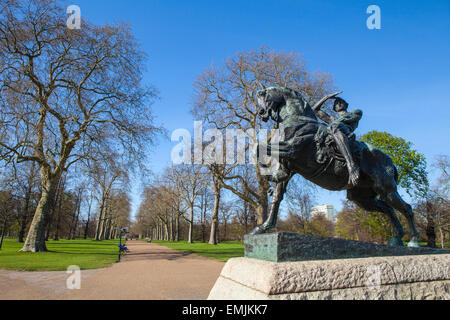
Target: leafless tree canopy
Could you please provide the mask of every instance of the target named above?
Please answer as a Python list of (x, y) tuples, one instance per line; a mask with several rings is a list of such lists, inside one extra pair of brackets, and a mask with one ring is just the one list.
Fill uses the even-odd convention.
[[(297, 53), (287, 53), (271, 51), (267, 48), (263, 47), (257, 50), (239, 53), (227, 60), (221, 67), (211, 66), (198, 77), (194, 85), (195, 92), (192, 109), (192, 113), (196, 118), (205, 122), (208, 126), (219, 129), (240, 129), (244, 131), (251, 130), (258, 134), (262, 128), (269, 128), (258, 117), (255, 96), (261, 85), (266, 86), (280, 86), (292, 88), (301, 92), (310, 103), (314, 103), (329, 93), (334, 89), (331, 76), (327, 73), (317, 72), (309, 72), (303, 59)], [(248, 202), (258, 212), (258, 220), (261, 224), (267, 213), (268, 200), (267, 193), (269, 185), (265, 176), (261, 175), (260, 165), (254, 162), (252, 175), (254, 176), (255, 184), (249, 184), (248, 172), (239, 167), (228, 164), (227, 168), (220, 171), (221, 186)], [(244, 178), (242, 172), (248, 173)]]
[(100, 27), (84, 22), (81, 30), (69, 30), (65, 24), (64, 10), (51, 1), (33, 0), (30, 6), (23, 5), (21, 1), (6, 1), (0, 17), (0, 52), (1, 74), (0, 78), (1, 128), (2, 159), (22, 161), (35, 160), (48, 169), (64, 170), (77, 160), (96, 157), (97, 151), (119, 150), (128, 155), (141, 156), (147, 142), (151, 142), (155, 128), (152, 124), (150, 100), (154, 95), (154, 91), (141, 85), (146, 60), (127, 25), (108, 25)]
[(316, 102), (327, 94), (333, 89), (332, 78), (329, 74), (320, 72), (310, 72), (306, 67), (305, 61), (296, 53), (287, 53), (272, 51), (265, 47), (261, 47), (260, 49), (248, 52), (242, 52), (228, 58), (222, 67), (212, 66), (204, 71), (197, 79), (194, 85), (195, 92), (192, 111), (194, 116), (218, 128), (239, 128), (245, 130), (254, 128), (259, 129), (262, 124), (257, 115), (257, 108), (255, 97), (257, 91), (261, 89), (261, 85), (268, 86), (279, 86), (288, 87), (300, 91), (310, 103)]
[(31, 251), (44, 251), (45, 247), (42, 236), (50, 208), (54, 201), (56, 188), (63, 172), (81, 160), (98, 160), (111, 153), (120, 154), (129, 160), (143, 160), (148, 149), (147, 144), (151, 143), (158, 130), (153, 124), (150, 103), (155, 94), (152, 89), (141, 84), (147, 58), (135, 40), (129, 26), (123, 24), (96, 26), (84, 20), (81, 30), (70, 30), (66, 25), (65, 10), (52, 0), (33, 0), (27, 1), (7, 0), (1, 2), (0, 11), (0, 120), (0, 160), (11, 162), (36, 161), (39, 165), (43, 191), (24, 250)]

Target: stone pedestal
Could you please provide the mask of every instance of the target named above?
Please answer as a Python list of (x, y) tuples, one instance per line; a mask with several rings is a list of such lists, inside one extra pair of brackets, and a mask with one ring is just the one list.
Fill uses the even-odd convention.
[[(385, 246), (337, 239), (281, 233), (271, 234), (245, 237), (246, 257), (231, 259), (227, 262), (209, 296), (209, 300), (248, 300), (285, 299), (289, 300), (360, 299), (416, 300), (421, 299), (450, 299), (450, 251), (422, 248), (417, 249)], [(377, 255), (377, 257), (366, 257), (371, 255)], [(310, 243), (303, 243), (306, 239)]]
[(245, 257), (274, 262), (288, 262), (339, 259), (390, 256), (418, 255), (431, 254), (450, 254), (450, 250), (445, 250), (429, 248), (413, 248), (405, 246), (398, 246), (380, 245), (372, 243), (332, 238), (301, 234), (281, 232), (251, 236), (246, 235), (244, 243), (245, 247)]

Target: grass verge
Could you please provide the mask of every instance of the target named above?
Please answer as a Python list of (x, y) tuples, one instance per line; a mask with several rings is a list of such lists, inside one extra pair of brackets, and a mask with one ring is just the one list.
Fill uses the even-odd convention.
[(244, 247), (242, 243), (237, 241), (226, 242), (220, 243), (217, 245), (211, 245), (207, 243), (195, 242), (192, 244), (190, 244), (186, 241), (175, 242), (159, 241), (152, 241), (154, 243), (168, 247), (177, 251), (190, 253), (199, 255), (203, 256), (223, 262), (227, 261), (231, 258), (240, 257), (244, 257)]
[(27, 271), (66, 271), (68, 266), (76, 265), (82, 269), (95, 269), (107, 267), (116, 262), (118, 258), (118, 244), (119, 240), (109, 240), (99, 241), (79, 239), (80, 240), (63, 240), (55, 241), (51, 240), (46, 242), (48, 252), (31, 253), (27, 252), (19, 252), (23, 245), (22, 243), (18, 243), (15, 239), (5, 239), (0, 254), (0, 269)]

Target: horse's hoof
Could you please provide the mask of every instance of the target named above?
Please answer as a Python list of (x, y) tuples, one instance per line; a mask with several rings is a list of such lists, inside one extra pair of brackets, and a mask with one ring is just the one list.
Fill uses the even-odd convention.
[(404, 244), (402, 240), (394, 237), (394, 238), (391, 239), (389, 243), (390, 246), (404, 246)]
[(265, 230), (259, 226), (255, 227), (249, 234), (250, 235), (257, 235), (265, 233)]
[(408, 247), (419, 248), (420, 246), (417, 240), (413, 241), (411, 241), (408, 243)]

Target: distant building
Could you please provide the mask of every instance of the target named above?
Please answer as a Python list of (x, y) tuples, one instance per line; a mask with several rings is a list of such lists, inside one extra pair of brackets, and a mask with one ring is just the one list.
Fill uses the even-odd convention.
[(323, 205), (321, 206), (312, 207), (311, 210), (311, 217), (313, 217), (318, 214), (324, 214), (326, 218), (332, 222), (335, 222), (336, 218), (334, 206), (332, 205)]

